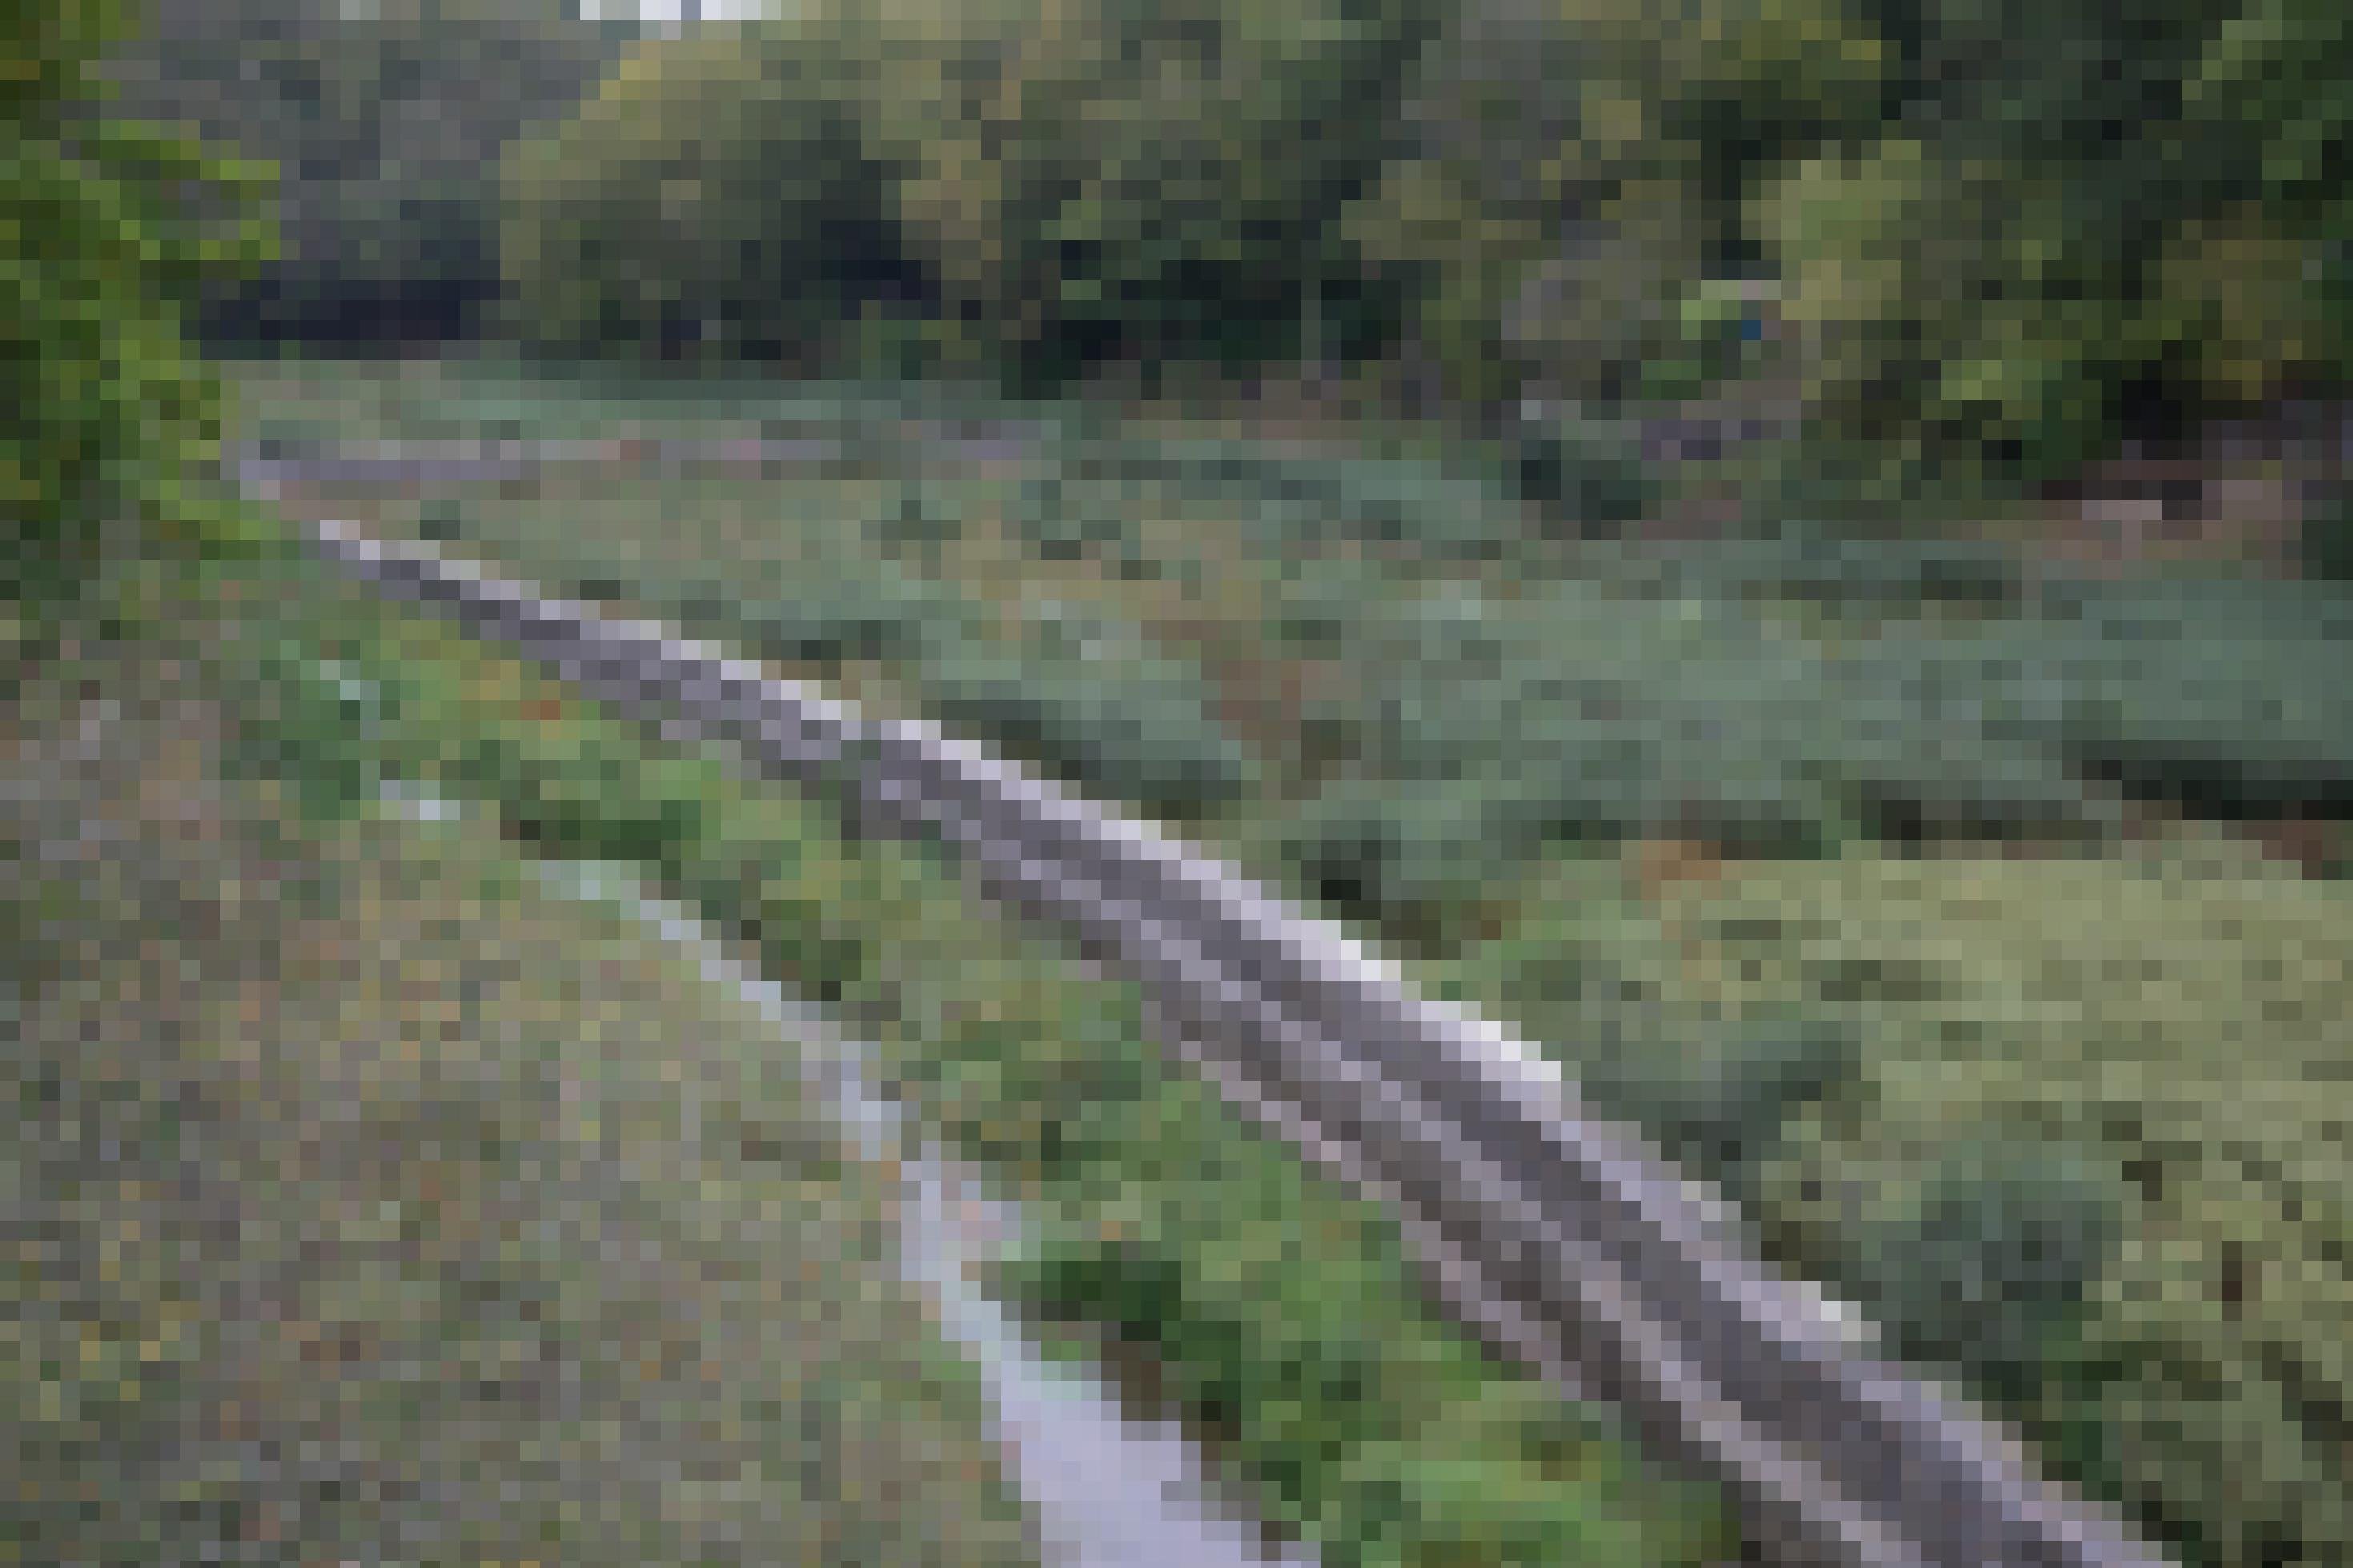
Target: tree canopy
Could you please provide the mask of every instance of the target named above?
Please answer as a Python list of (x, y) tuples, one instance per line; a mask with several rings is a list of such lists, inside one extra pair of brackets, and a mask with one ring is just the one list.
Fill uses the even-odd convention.
[(286, 246), (278, 262), (236, 289), (215, 290), (200, 322), (216, 339), (313, 339), (351, 346), (468, 336), (485, 324), (483, 307), (499, 292), (497, 163), (506, 145), (530, 125), (569, 113), (616, 58), (634, 30), (579, 21), (562, 0), (386, 0), (363, 8), (305, 0), (154, 0), (154, 27), (117, 53), (109, 73), (123, 84), (125, 107), (157, 119), (185, 122), (228, 147), (279, 163)]
[(265, 258), (272, 237), (248, 198), (267, 186), (269, 168), (211, 155), (189, 138), (101, 112), (110, 88), (98, 68), (132, 23), (121, 0), (59, 0), (54, 5), (11, 8), (0, 21), (0, 51), (21, 67), (0, 80), (0, 229), (10, 237), (0, 308), (0, 400), (15, 412), (0, 439), (0, 507), (14, 522), (13, 546), (0, 557), (0, 595), (36, 621), (77, 600), (106, 560), (219, 546), (236, 535), (241, 515), (209, 484), (217, 430), (217, 387), (182, 336), (185, 306), (206, 282)]

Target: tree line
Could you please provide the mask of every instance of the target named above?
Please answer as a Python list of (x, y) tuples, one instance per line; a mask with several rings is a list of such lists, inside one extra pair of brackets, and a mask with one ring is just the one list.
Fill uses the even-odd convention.
[(202, 290), (195, 322), (216, 344), (298, 339), (348, 347), (503, 338), (554, 360), (774, 366), (781, 373), (986, 375), (1030, 392), (1108, 375), (1147, 385), (1314, 374), (1374, 402), (1483, 413), (1537, 400), (1589, 409), (1677, 400), (1743, 384), (1786, 387), (1816, 447), (1875, 470), (2051, 476), (2200, 416), (2344, 390), (2353, 32), (2329, 0), (817, 0), (786, 18), (669, 29), (578, 19), (561, 0), (156, 0), (146, 36), (103, 51), (121, 107), (277, 164), (282, 244), (274, 261)]

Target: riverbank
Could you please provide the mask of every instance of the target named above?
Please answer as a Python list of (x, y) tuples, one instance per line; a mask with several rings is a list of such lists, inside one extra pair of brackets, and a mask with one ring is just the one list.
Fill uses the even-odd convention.
[(0, 721), (0, 832), (16, 868), (0, 890), (0, 979), (15, 1084), (0, 1148), (9, 1234), (25, 1268), (0, 1376), (14, 1480), (0, 1515), (23, 1561), (893, 1562), (1029, 1568), (1040, 1551), (1002, 1461), (984, 1386), (894, 1273), (895, 1196), (881, 1167), (850, 1153), (803, 1091), (768, 1018), (626, 921), (552, 894), (491, 830), (305, 814), (290, 787), (237, 766), (236, 706), (198, 624), (161, 638), (90, 647), (22, 682)]

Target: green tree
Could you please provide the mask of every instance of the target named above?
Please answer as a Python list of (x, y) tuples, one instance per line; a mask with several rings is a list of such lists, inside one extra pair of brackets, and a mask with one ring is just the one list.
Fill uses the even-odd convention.
[(543, 351), (564, 354), (816, 362), (849, 353), (868, 306), (892, 294), (922, 292), (922, 280), (904, 258), (891, 202), (898, 172), (871, 148), (862, 109), (881, 57), (871, 18), (830, 13), (789, 26), (712, 27), (638, 47), (574, 117), (517, 144), (506, 163), (505, 268), (518, 304), (517, 332)]
[(1890, 58), (1883, 121), (1876, 135), (1771, 169), (1752, 191), (1751, 223), (1788, 286), (1788, 308), (1804, 331), (1819, 428), (1873, 445), (1920, 475), (2061, 475), (2130, 434), (2162, 436), (2216, 406), (2343, 383), (2347, 215), (2342, 162), (2353, 68), (2338, 9), (2308, 0), (2178, 0), (2121, 11), (2084, 0), (1874, 0), (1869, 13)]
[(2340, 8), (2321, 0), (2167, 0), (2121, 10), (2092, 0), (1699, 0), (1667, 11), (1625, 0), (1474, 0), (1421, 60), (1400, 130), (1408, 143), (1349, 221), (1366, 264), (1410, 292), (1412, 353), (1435, 366), (1449, 398), (1482, 410), (1530, 391), (1587, 403), (1686, 395), (1765, 357), (1724, 353), (1735, 297), (1787, 319), (1773, 363), (1800, 375), (1811, 436), (1792, 473), (1838, 473), (1851, 501), (1873, 492), (1861, 480), (2002, 482), (2062, 475), (2131, 434), (2159, 437), (2209, 408), (2343, 386), (2348, 304), (2346, 147), (2353, 68)]
[(216, 485), (217, 386), (182, 337), (184, 307), (206, 280), (266, 258), (272, 236), (248, 202), (271, 173), (264, 167), (212, 157), (192, 140), (100, 112), (109, 89), (97, 67), (130, 25), (121, 0), (60, 0), (53, 5), (10, 8), (0, 23), (0, 57), (14, 67), (0, 80), (0, 231), (8, 236), (0, 310), (5, 404), (14, 413), (0, 441), (0, 501), (15, 535), (0, 562), (0, 595), (37, 626), (79, 600), (106, 562), (185, 559), (245, 537), (243, 515)]
[(1452, 398), (1484, 406), (1528, 389), (1584, 401), (1609, 401), (1653, 391), (1660, 365), (1687, 353), (1683, 323), (1706, 279), (1758, 260), (1744, 208), (1746, 194), (1780, 163), (1873, 122), (1883, 97), (1883, 48), (1871, 29), (1831, 0), (1709, 0), (1667, 16), (1627, 0), (1530, 5), (1482, 0), (1463, 9), (1422, 61), (1404, 120), (1408, 146), (1351, 224), (1371, 263), (1410, 280), (1418, 301), (1417, 335)]
[(365, 8), (298, 0), (157, 0), (156, 26), (110, 67), (140, 113), (188, 122), (248, 155), (280, 162), (287, 245), (280, 261), (237, 289), (217, 291), (204, 321), (218, 338), (438, 339), (475, 330), (482, 306), (497, 289), (498, 160), (506, 144), (535, 121), (569, 112), (616, 58), (624, 35), (570, 16), (561, 0), (389, 0)]
[[(994, 352), (1032, 382), (1051, 382), (1105, 360), (1208, 362), (1239, 371), (1297, 355), (1313, 303), (1327, 294), (1358, 315), (1339, 218), (1387, 159), (1406, 76), (1433, 27), (1424, 0), (1083, 0), (1072, 5), (1039, 4), (965, 32), (936, 68), (954, 87), (956, 112), (927, 126), (902, 205), (958, 317), (984, 323)], [(1342, 350), (1356, 328), (1337, 326)]]
[(1297, 353), (1307, 304), (1329, 280), (1344, 313), (1355, 268), (1336, 263), (1336, 217), (1382, 163), (1403, 73), (1420, 45), (1422, 0), (1289, 0), (1279, 5), (1214, 0), (1146, 5), (1136, 0), (1007, 0), (996, 5), (844, 0), (784, 19), (643, 46), (580, 115), (511, 159), (511, 270), (544, 343), (586, 350), (599, 342), (716, 355), (839, 360), (871, 354), (886, 329), (938, 358), (1039, 387), (1114, 357), (1152, 365), (1188, 360), (1242, 369)]
[(2183, 87), (2184, 141), (2205, 153), (2198, 218), (2166, 257), (2167, 299), (2177, 313), (2171, 323), (2200, 335), (2199, 370), (2207, 387), (2239, 400), (2287, 387), (2344, 384), (2353, 320), (2353, 183), (2345, 151), (2353, 144), (2353, 35), (2340, 8), (2316, 0), (2253, 0), (2213, 35)]

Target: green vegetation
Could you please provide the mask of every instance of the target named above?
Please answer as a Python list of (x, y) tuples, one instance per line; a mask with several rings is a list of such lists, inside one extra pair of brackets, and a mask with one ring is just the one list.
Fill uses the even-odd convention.
[(1211, 358), (1247, 367), (1296, 349), (1303, 298), (1333, 265), (1326, 232), (1351, 187), (1381, 159), (1381, 119), (1366, 110), (1395, 93), (1425, 25), (1412, 7), (1284, 6), (814, 6), (790, 22), (712, 31), (635, 50), (575, 120), (514, 149), (505, 257), (530, 308), (525, 337), (559, 352), (871, 364), (884, 371), (1002, 365), (1012, 382), (1047, 385), (1105, 359)]
[(1540, 917), (1468, 958), (1452, 983), (1586, 1060), (1603, 1099), (1671, 1135), (1684, 1109), (1652, 1088), (1754, 1030), (1791, 1038), (1790, 1018), (1863, 1043), (1854, 1072), (1785, 1115), (1777, 1140), (1735, 1185), (1768, 1250), (1873, 1310), (1897, 1350), (1920, 1356), (2021, 1423), (2054, 1467), (2112, 1500), (2191, 1563), (2236, 1563), (2341, 1552), (2347, 1521), (2333, 1470), (2352, 1373), (2342, 1353), (2353, 1297), (2344, 1248), (2349, 1173), (2333, 1082), (2343, 1075), (2345, 886), (2304, 880), (2211, 831), (2098, 859), (1906, 861), (1862, 851), (1835, 861), (1740, 866), (1637, 900), (1609, 863), (1556, 871)]
[[(2258, 1561), (2274, 1502), (2240, 1507), (2224, 1488), (2256, 1488), (2324, 1542), (2329, 1306), (2338, 1273), (2325, 1225), (2264, 1228), (2263, 1190), (2218, 1182), (2240, 1218), (2187, 1220), (2137, 1185), (2152, 1161), (2242, 1144), (2279, 1161), (2258, 1092), (2206, 1094), (2199, 1131), (2159, 1125), (2177, 1065), (2263, 1039), (2263, 1073), (2291, 1083), (2327, 1056), (2330, 1005), (2301, 982), (2244, 996), (2245, 1015), (2168, 1015), (2155, 1046), (2120, 1022), (2108, 1047), (2063, 1036), (2087, 1001), (2051, 1003), (2052, 1034), (2021, 1035), (1998, 961), (1875, 949), (1921, 928), (1921, 889), (2010, 875), (2005, 919), (2047, 898), (2085, 929), (2117, 924), (2106, 911), (2196, 898), (2171, 860), (2132, 870), (2121, 803), (2090, 774), (2126, 760), (2168, 779), (2242, 756), (2233, 810), (2327, 798), (2348, 733), (2326, 683), (2347, 634), (2330, 590), (2216, 580), (2073, 581), (1978, 547), (1807, 547), (1570, 576), (1577, 561), (1527, 544), (1504, 563), (1443, 547), (1465, 518), (1398, 500), (1391, 531), (1319, 526), (1341, 464), (1193, 440), (1100, 442), (1048, 406), (1018, 461), (922, 448), (912, 469), (813, 463), (757, 479), (620, 466), (438, 497), (339, 491), (335, 511), (399, 533), (437, 504), (461, 545), (556, 581), (611, 577), (631, 603), (670, 598), (676, 562), (731, 561), (726, 583), (699, 567), (677, 613), (725, 640), (754, 641), (747, 612), (792, 584), (827, 583), (845, 616), (887, 582), (934, 634), (817, 650), (798, 668), (890, 705), (934, 710), (983, 649), (1039, 691), (1145, 721), (1071, 734), (1177, 750), (1137, 754), (1123, 789), (1193, 817), (1187, 831), (1411, 952), (1427, 982), (1516, 1018), (1573, 1063), (1590, 1098), (1742, 1198), (1762, 1244), (1882, 1315), (1892, 1342), (2025, 1421), (2053, 1461), (2202, 1564)], [(445, 752), (554, 850), (658, 858), (691, 840), (737, 845), (680, 878), (716, 912), (757, 909), (780, 968), (892, 1040), (910, 1094), (967, 1149), (1070, 1205), (1008, 1287), (1087, 1347), (1152, 1357), (1160, 1394), (1220, 1438), (1270, 1517), (1317, 1535), (1337, 1560), (1432, 1562), (1451, 1538), (1568, 1552), (1600, 1514), (1580, 1501), (1546, 1523), (1516, 1512), (1519, 1481), (1571, 1452), (1579, 1476), (1609, 1469), (1602, 1449), (1514, 1423), (1454, 1428), (1499, 1387), (1453, 1340), (1434, 1387), (1362, 1348), (1439, 1331), (1330, 1321), (1335, 1279), (1396, 1255), (1379, 1222), (1354, 1208), (1329, 1252), (1298, 1256), (1299, 1215), (1339, 1200), (1158, 1064), (1132, 999), (1023, 941), (981, 953), (926, 858), (872, 847), (804, 861), (788, 895), (771, 857), (811, 830), (744, 829), (618, 731), (609, 742)], [(2319, 1325), (2233, 1415), (2269, 1435), (2222, 1479), (2175, 1480), (2199, 1466), (2194, 1380), (2169, 1391), (2147, 1364), (2236, 1378), (2258, 1353), (2186, 1289), (2260, 1234), (2312, 1282), (2298, 1307)], [(2258, 940), (2193, 902), (2179, 918), (2214, 954), (2315, 952), (2344, 894), (2242, 862), (2239, 899), (2313, 922)], [(1616, 847), (1680, 835), (1713, 845), (1734, 910), (1715, 922), (1625, 895)], [(1115, 705), (1127, 649), (1177, 690), (1219, 689), (1216, 728), (1151, 730), (1152, 704)], [(1834, 886), (1880, 868), (1915, 880), (1817, 916), (1770, 889)], [(1181, 795), (1186, 738), (1249, 766), (1239, 794)], [(915, 488), (939, 546), (909, 553), (869, 524)], [(846, 447), (885, 454), (903, 420), (881, 403), (828, 427)], [(2009, 1279), (1998, 1334), (1961, 1334), (1955, 1289)], [(584, 417), (554, 384), (507, 406), (524, 432)], [(930, 908), (875, 948), (852, 910)], [(1043, 548), (1111, 515), (1123, 538), (1099, 553)], [(2116, 967), (2081, 994), (2113, 1010), (2144, 984)], [(1421, 1431), (1487, 1458), (1430, 1469)], [(974, 729), (1018, 736), (1027, 714), (965, 710)], [(2001, 868), (1989, 851), (2042, 841), (2047, 861)], [(1446, 496), (1443, 474), (1421, 469), (1388, 493)], [(2342, 1176), (2295, 1177), (2307, 1215)], [(2136, 1265), (2131, 1247), (2153, 1235), (2188, 1249)], [(2083, 1081), (2059, 1067), (2097, 1048), (2107, 1065)], [(2172, 1292), (2155, 1320), (2132, 1305), (2141, 1289)], [(1483, 526), (1507, 536), (1510, 508), (1493, 496)], [(2307, 1413), (2256, 1416), (2267, 1397)], [(1116, 775), (1081, 759), (1090, 789)]]
[(624, 50), (631, 28), (581, 21), (563, 0), (387, 0), (365, 5), (319, 5), (308, 0), (146, 0), (144, 30), (111, 53), (106, 74), (121, 86), (125, 111), (190, 126), (220, 145), (274, 162), (286, 243), (266, 267), (204, 289), (195, 319), (207, 342), (268, 352), (290, 339), (360, 353), (473, 334), (492, 324), (503, 279), (497, 232), (501, 150), (529, 127), (569, 114)]
[[(0, 1556), (23, 1563), (142, 1563), (289, 1546), (345, 1559), (776, 1562), (1035, 1563), (1035, 1542), (1000, 1471), (976, 1373), (946, 1349), (896, 1277), (891, 1173), (860, 1163), (802, 1094), (798, 1068), (765, 1017), (640, 931), (549, 892), (526, 859), (481, 823), (412, 825), (354, 798), (341, 814), (302, 809), (273, 777), (226, 778), (220, 749), (253, 702), (241, 617), (184, 597), (171, 631), (101, 647), (16, 693), (8, 707), (0, 980), (12, 1041), (0, 1164), (24, 1260), (0, 1368), (11, 1489), (0, 1510)], [(349, 710), (291, 721), (279, 742), (362, 727)]]
[[(1735, 557), (1675, 597), (1637, 582), (1562, 580), (1563, 560), (1515, 533), (1526, 517), (1471, 473), (1422, 465), (1242, 454), (1232, 442), (1097, 442), (1046, 409), (1012, 461), (954, 458), (894, 434), (915, 411), (843, 400), (828, 425), (812, 400), (795, 429), (847, 453), (754, 479), (628, 468), (459, 489), (427, 501), (344, 490), (332, 504), (376, 526), (468, 541), (559, 589), (644, 605), (705, 632), (944, 716), (1103, 794), (1203, 822), (1279, 875), (1368, 916), (1443, 929), (1547, 842), (1703, 832), (1756, 853), (1825, 852), (1857, 832), (2095, 838), (2115, 828), (2115, 805), (2079, 777), (2084, 727), (2137, 690), (2152, 724), (2183, 721), (2168, 669), (2105, 652), (2114, 634), (2070, 612), (2092, 588), (1989, 625), (1975, 665), (1965, 633), (1883, 635), (1839, 653), (1713, 604), (1740, 571)], [(1878, 588), (1868, 555), (1767, 559), (1736, 585), (1786, 599), (1803, 572), (1853, 573), (1881, 611), (2002, 573), (1994, 557), (1961, 552)], [(2255, 751), (2266, 725), (2318, 768), (2329, 758), (2327, 710), (2280, 717), (2243, 700), (2258, 675), (2216, 692), (2213, 721)], [(2317, 671), (2332, 625), (2320, 596), (2253, 646), (2266, 669)], [(550, 381), (505, 403), (509, 430), (570, 429), (595, 416)], [(2194, 761), (2176, 734), (2150, 729), (2142, 751), (2178, 766)], [(1113, 516), (1121, 537), (1103, 550), (1065, 547)], [(2012, 647), (2050, 647), (2046, 659), (2007, 676)], [(2073, 716), (2065, 728), (2035, 724), (2028, 701)], [(898, 520), (911, 515), (931, 542), (911, 552)]]
[(502, 252), (517, 293), (533, 303), (524, 333), (543, 352), (592, 358), (624, 352), (694, 360), (799, 359), (839, 351), (837, 326), (856, 321), (867, 292), (896, 267), (886, 169), (868, 170), (845, 50), (793, 47), (772, 29), (754, 41), (718, 33), (631, 55), (575, 118), (515, 150)]
[(2346, 393), (2348, 213), (2335, 149), (2347, 141), (2348, 48), (2327, 0), (2167, 0), (2123, 20), (2078, 5), (2027, 9), (1937, 1), (1702, 0), (1668, 21), (1625, 1), (1432, 6), (1419, 0), (1185, 3), (845, 0), (660, 37), (565, 17), (554, 5), (411, 0), (332, 15), (292, 0), (161, 0), (158, 34), (112, 62), (137, 105), (284, 163), (289, 256), (209, 318), (248, 342), (504, 342), (573, 363), (957, 378), (1035, 393), (1073, 384), (1179, 396), (1269, 379), (1315, 383), (1346, 412), (1431, 416), (1492, 441), (1524, 398), (1546, 407), (1510, 439), (1527, 492), (1604, 528), (1691, 481), (1583, 449), (1591, 420), (1645, 411), (1799, 412), (1806, 433), (1755, 521), (1778, 529), (1793, 505), (1855, 528), (1922, 532), (1924, 494), (1980, 505), (2210, 414)]
[(183, 564), (237, 539), (246, 514), (220, 496), (214, 466), (218, 409), (214, 374), (180, 341), (180, 307), (203, 279), (267, 253), (269, 237), (259, 219), (232, 225), (234, 199), (251, 193), (263, 169), (212, 156), (185, 137), (94, 111), (108, 91), (99, 66), (124, 31), (123, 7), (113, 0), (68, 0), (14, 11), (0, 25), (0, 46), (12, 64), (0, 91), (0, 216), (9, 274), (0, 314), (5, 363), (0, 395), (13, 414), (0, 445), (0, 504), (10, 522), (0, 570), (0, 612), (40, 623), (77, 600), (107, 566), (176, 557)]
[(1875, 1318), (1894, 1326), (1898, 1353), (1959, 1370), (1973, 1384), (2016, 1406), (2032, 1397), (2043, 1380), (2058, 1334), (2081, 1331), (2093, 1289), (2112, 1272), (2117, 1257), (2125, 1201), (2119, 1173), (2088, 1171), (2071, 1152), (2040, 1141), (2016, 1137), (1940, 1151), (1909, 1205), (1868, 1226), (1859, 1239), (1854, 1274), (1861, 1299)]
[(485, 804), (543, 854), (645, 863), (672, 894), (757, 944), (771, 972), (877, 1036), (886, 1073), (926, 1121), (1012, 1182), (1050, 1225), (1032, 1270), (1039, 1311), (1112, 1300), (1085, 1280), (1110, 1279), (1124, 1237), (1200, 1289), (1137, 1318), (1185, 1405), (1224, 1436), (1265, 1518), (1311, 1536), (1330, 1563), (1430, 1562), (1451, 1550), (1487, 1556), (1605, 1542), (1643, 1562), (1696, 1563), (1723, 1540), (1721, 1522), (1694, 1499), (1651, 1476), (1606, 1423), (1560, 1411), (1424, 1308), (1394, 1229), (1377, 1211), (1303, 1169), (1288, 1151), (1239, 1128), (1205, 1087), (1159, 1063), (1133, 988), (1090, 977), (1053, 943), (980, 920), (934, 852), (848, 840), (820, 804), (740, 782), (723, 760), (651, 746), (638, 728), (598, 716), (535, 672), (304, 572), (269, 581), (275, 619), (230, 651), (252, 689), (241, 754), (248, 768), (344, 785), (315, 797), (321, 811), (352, 810), (350, 784), (406, 776)]
[[(2342, 828), (2296, 881), (2200, 828), (2135, 842), (2137, 794), (2220, 819), (2341, 819), (2353, 789), (2342, 478), (2304, 508), (2300, 581), (2081, 577), (1994, 541), (2124, 443), (2346, 396), (2348, 30), (2328, 0), (2170, 0), (2133, 9), (1903, 0), (1700, 0), (1665, 23), (1641, 5), (852, 0), (664, 38), (474, 0), (391, 0), (362, 16), (283, 0), (163, 0), (152, 41), (127, 40), (111, 5), (79, 0), (6, 23), (11, 297), (8, 613), (36, 641), (90, 640), (195, 612), (181, 588), (263, 599), (216, 624), (241, 702), (235, 757), (324, 817), (363, 813), (387, 770), (486, 798), (544, 852), (637, 859), (888, 1046), (922, 1113), (1052, 1203), (1065, 1222), (1009, 1284), (1040, 1313), (1145, 1346), (1278, 1520), (1343, 1562), (1700, 1558), (1718, 1529), (1415, 1307), (1390, 1230), (1159, 1068), (1132, 994), (972, 914), (931, 854), (848, 842), (824, 815), (582, 712), (552, 686), (274, 562), (207, 576), (155, 570), (273, 534), (210, 486), (210, 372), (179, 341), (184, 316), (247, 346), (468, 342), (470, 365), (248, 368), (248, 437), (757, 437), (828, 452), (754, 478), (621, 465), (438, 496), (320, 491), (343, 516), (451, 541), (586, 596), (663, 615), (886, 709), (932, 712), (1184, 830), (1412, 955), (1419, 973), (1555, 1041), (1599, 1102), (1740, 1194), (1767, 1249), (1878, 1308), (1893, 1340), (2014, 1414), (2057, 1462), (2203, 1568), (2345, 1556), (2346, 1169), (2327, 1093), (2344, 1058)], [(278, 163), (288, 245), (270, 266), (228, 198), (261, 173), (128, 123), (134, 110)], [(1297, 384), (1345, 426), (1312, 455), (1263, 441), (1289, 418), (1219, 395)], [(1671, 427), (1794, 413), (1799, 437), (1684, 459)], [(1153, 429), (1124, 416), (1207, 391), (1222, 429)], [(161, 1152), (177, 1134), (161, 1100), (121, 1123)], [(1974, 1335), (1955, 1316), (1985, 1281), (2013, 1287)], [(20, 910), (27, 964), (76, 961)], [(1685, 883), (1620, 874), (1666, 844)]]
[(1049, 605), (1033, 616), (1027, 647), (1009, 652), (976, 642), (944, 652), (923, 694), (944, 723), (987, 736), (1013, 755), (1030, 760), (1102, 796), (1131, 802), (1161, 816), (1189, 819), (1241, 796), (1253, 784), (1256, 766), (1239, 741), (1220, 729), (1209, 711), (1212, 698), (1198, 668), (1149, 653), (1134, 632), (1095, 617), (1071, 616)]

